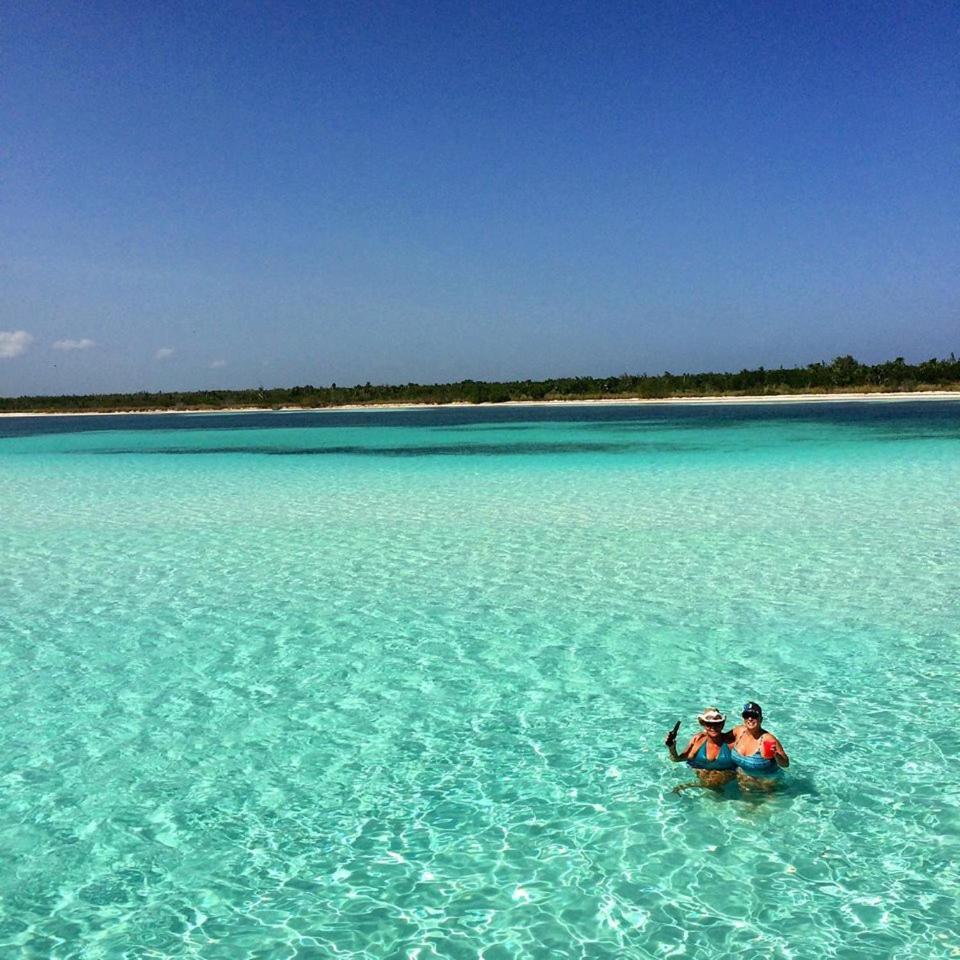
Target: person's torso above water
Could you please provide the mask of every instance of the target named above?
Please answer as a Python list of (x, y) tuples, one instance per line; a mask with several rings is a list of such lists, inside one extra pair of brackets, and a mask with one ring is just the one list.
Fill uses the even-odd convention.
[(736, 768), (729, 746), (723, 740), (712, 744), (705, 734), (699, 734), (691, 744), (687, 762), (690, 767), (702, 770), (731, 770)]
[(733, 745), (730, 752), (734, 765), (750, 775), (771, 775), (779, 772), (779, 767), (773, 755), (768, 756), (764, 749), (764, 737), (768, 738), (768, 743), (775, 743), (774, 739), (766, 731), (760, 730), (757, 737), (753, 736), (744, 727), (736, 727), (733, 732), (734, 738)]

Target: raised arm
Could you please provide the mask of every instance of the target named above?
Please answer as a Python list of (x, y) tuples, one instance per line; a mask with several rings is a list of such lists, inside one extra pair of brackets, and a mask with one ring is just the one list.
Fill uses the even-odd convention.
[(665, 742), (667, 746), (670, 758), (674, 762), (686, 761), (696, 750), (699, 746), (699, 742), (703, 735), (699, 734), (690, 739), (683, 751), (678, 752), (676, 748), (676, 742), (675, 735), (672, 739), (668, 736)]

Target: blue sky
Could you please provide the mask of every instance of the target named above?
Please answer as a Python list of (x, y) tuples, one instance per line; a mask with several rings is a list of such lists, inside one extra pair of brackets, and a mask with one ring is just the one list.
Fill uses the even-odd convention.
[(850, 352), (866, 361), (946, 355), (960, 346), (960, 10), (955, 3), (400, 3), (45, 4), (9, 5), (3, 18), (0, 110), (0, 394), (534, 377), (795, 365)]

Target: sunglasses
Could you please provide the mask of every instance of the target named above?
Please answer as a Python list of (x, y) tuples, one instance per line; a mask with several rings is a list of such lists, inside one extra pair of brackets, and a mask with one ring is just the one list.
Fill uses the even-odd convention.
[(724, 722), (720, 721), (716, 722), (711, 722), (703, 721), (703, 726), (711, 728), (720, 729), (724, 726)]
[(762, 719), (762, 715), (758, 713), (754, 712), (745, 712), (741, 714), (743, 719)]

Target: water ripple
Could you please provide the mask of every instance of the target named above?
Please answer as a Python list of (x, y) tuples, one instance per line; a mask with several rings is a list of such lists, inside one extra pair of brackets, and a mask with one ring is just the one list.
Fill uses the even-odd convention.
[[(259, 438), (248, 456), (62, 456), (53, 449), (2, 458), (0, 543), (0, 715), (7, 740), (0, 766), (0, 947), (4, 956), (99, 959), (148, 958), (648, 958), (679, 956), (928, 960), (960, 953), (960, 799), (951, 784), (960, 749), (946, 726), (960, 668), (957, 460), (955, 442), (851, 442), (826, 425), (819, 445), (725, 431), (684, 431), (690, 450), (581, 450), (578, 456), (372, 456), (276, 457), (277, 439)], [(690, 774), (667, 760), (661, 737), (676, 718), (689, 736), (697, 709), (714, 701), (733, 713), (745, 699), (759, 699), (794, 760), (783, 791), (773, 796), (671, 790)], [(218, 433), (194, 430), (190, 448), (224, 445)], [(115, 449), (143, 449), (107, 433), (87, 433)], [(426, 432), (398, 446), (417, 451), (433, 446)], [(364, 449), (395, 449), (393, 440), (371, 435)]]

